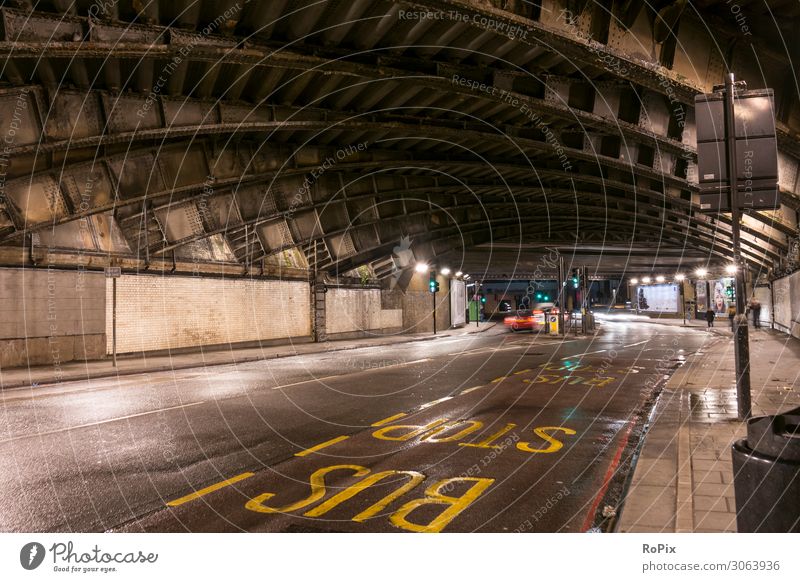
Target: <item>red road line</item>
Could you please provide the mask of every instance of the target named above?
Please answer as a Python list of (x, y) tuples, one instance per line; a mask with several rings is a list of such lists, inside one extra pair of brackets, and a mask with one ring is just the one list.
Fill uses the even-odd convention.
[(627, 444), (634, 422), (630, 421), (626, 432), (622, 439), (613, 459), (604, 477), (603, 485), (594, 500), (581, 528), (581, 532), (586, 532), (592, 525), (596, 513), (600, 503), (608, 488), (613, 475), (617, 468), (621, 459), (622, 454)]

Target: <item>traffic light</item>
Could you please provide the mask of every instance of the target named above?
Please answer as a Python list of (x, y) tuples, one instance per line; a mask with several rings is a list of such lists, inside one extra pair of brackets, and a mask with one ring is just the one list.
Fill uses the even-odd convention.
[(579, 287), (579, 281), (580, 273), (579, 269), (575, 268), (573, 269), (572, 270), (572, 282), (574, 287), (577, 288)]
[(545, 294), (542, 299), (546, 302), (550, 301), (550, 299), (549, 295)]
[(734, 288), (732, 285), (728, 285), (725, 290), (725, 293), (728, 298), (731, 299), (734, 297)]
[(542, 300), (543, 298), (543, 294), (541, 292), (537, 292), (535, 296), (537, 300)]
[(483, 304), (485, 304), (487, 300), (485, 296), (481, 296), (480, 298), (480, 302)]
[(432, 294), (439, 291), (439, 284), (436, 278), (436, 271), (430, 271), (429, 286), (429, 290)]

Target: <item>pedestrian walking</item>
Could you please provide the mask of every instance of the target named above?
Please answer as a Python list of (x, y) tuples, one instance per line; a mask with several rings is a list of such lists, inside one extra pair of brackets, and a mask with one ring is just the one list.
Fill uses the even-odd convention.
[(753, 315), (753, 324), (755, 329), (760, 329), (760, 320), (761, 304), (757, 299), (753, 298), (750, 303), (749, 307)]
[(731, 329), (732, 330), (734, 330), (734, 325), (736, 314), (736, 308), (734, 304), (730, 303), (728, 307), (727, 312), (730, 321)]
[(709, 328), (714, 327), (715, 313), (713, 309), (714, 308), (709, 307), (706, 312), (705, 314), (705, 318), (707, 322)]

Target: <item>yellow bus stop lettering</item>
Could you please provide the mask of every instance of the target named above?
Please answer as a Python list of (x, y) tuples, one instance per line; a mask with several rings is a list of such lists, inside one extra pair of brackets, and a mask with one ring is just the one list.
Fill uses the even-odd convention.
[(509, 422), (505, 427), (487, 438), (477, 443), (459, 443), (459, 446), (483, 448), (502, 449), (502, 445), (493, 445), (492, 443), (518, 425)]
[(288, 513), (308, 506), (323, 498), (327, 492), (324, 479), (325, 475), (334, 471), (347, 469), (353, 471), (354, 477), (361, 477), (370, 473), (370, 469), (356, 465), (335, 465), (319, 469), (310, 475), (309, 482), (312, 491), (309, 496), (294, 503), (289, 504), (279, 508), (275, 508), (263, 505), (263, 502), (275, 496), (275, 493), (264, 493), (248, 501), (245, 506), (249, 510), (261, 513)]
[[(393, 525), (409, 531), (431, 533), (441, 532), (451, 521), (479, 497), (493, 483), (495, 479), (483, 478), (459, 477), (441, 480), (426, 488), (424, 497), (407, 502), (391, 515), (390, 520)], [(447, 507), (428, 524), (418, 524), (408, 520), (409, 515), (416, 509), (426, 505), (443, 505)], [(472, 486), (458, 498), (440, 493), (442, 488), (458, 482), (475, 482)]]
[(534, 448), (527, 442), (520, 442), (516, 445), (519, 450), (532, 453), (555, 453), (563, 447), (563, 443), (549, 434), (547, 432), (561, 431), (568, 435), (575, 435), (576, 431), (566, 427), (538, 427), (534, 429), (534, 433), (550, 444), (547, 448)]
[[(447, 418), (440, 418), (424, 426), (414, 425), (393, 425), (381, 428), (372, 433), (373, 437), (383, 440), (398, 441), (402, 441), (409, 440), (426, 432), (429, 430), (446, 422)], [(401, 434), (394, 434), (399, 430)]]
[[(478, 430), (483, 427), (483, 423), (479, 421), (469, 420), (457, 421), (459, 422), (445, 424), (433, 430), (421, 439), (422, 442), (440, 443), (457, 441)], [(469, 425), (455, 433), (447, 437), (438, 436), (464, 424)]]
[(387, 470), (369, 476), (338, 493), (320, 505), (304, 514), (309, 517), (319, 517), (344, 502), (373, 485), (390, 476), (407, 476), (411, 478), (394, 491), (354, 517), (353, 521), (362, 522), (378, 513), (395, 500), (421, 483), (426, 478), (423, 474), (413, 471), (403, 471)]

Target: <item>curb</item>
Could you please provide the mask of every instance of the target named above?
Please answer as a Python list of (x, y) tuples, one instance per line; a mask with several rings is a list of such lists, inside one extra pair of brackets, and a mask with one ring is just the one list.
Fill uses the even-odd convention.
[[(377, 347), (383, 347), (414, 342), (429, 341), (450, 336), (440, 335), (432, 335), (428, 337), (405, 338), (400, 340), (364, 345), (352, 345), (301, 353), (292, 352), (234, 358), (228, 361), (211, 363), (203, 362), (189, 362), (182, 364), (151, 366), (145, 366), (124, 370), (116, 370), (112, 369), (90, 374), (83, 373), (79, 374), (66, 375), (60, 378), (48, 378), (41, 381), (33, 380), (19, 380), (3, 383), (0, 392), (10, 390), (28, 387), (39, 387), (57, 385), (62, 383), (87, 380), (93, 380), (149, 373), (156, 373), (202, 367), (226, 366), (253, 362), (308, 355)], [(472, 331), (468, 331), (463, 335), (472, 335), (484, 332), (495, 327), (496, 321), (493, 325)], [(104, 362), (106, 360), (94, 360), (89, 363)]]

